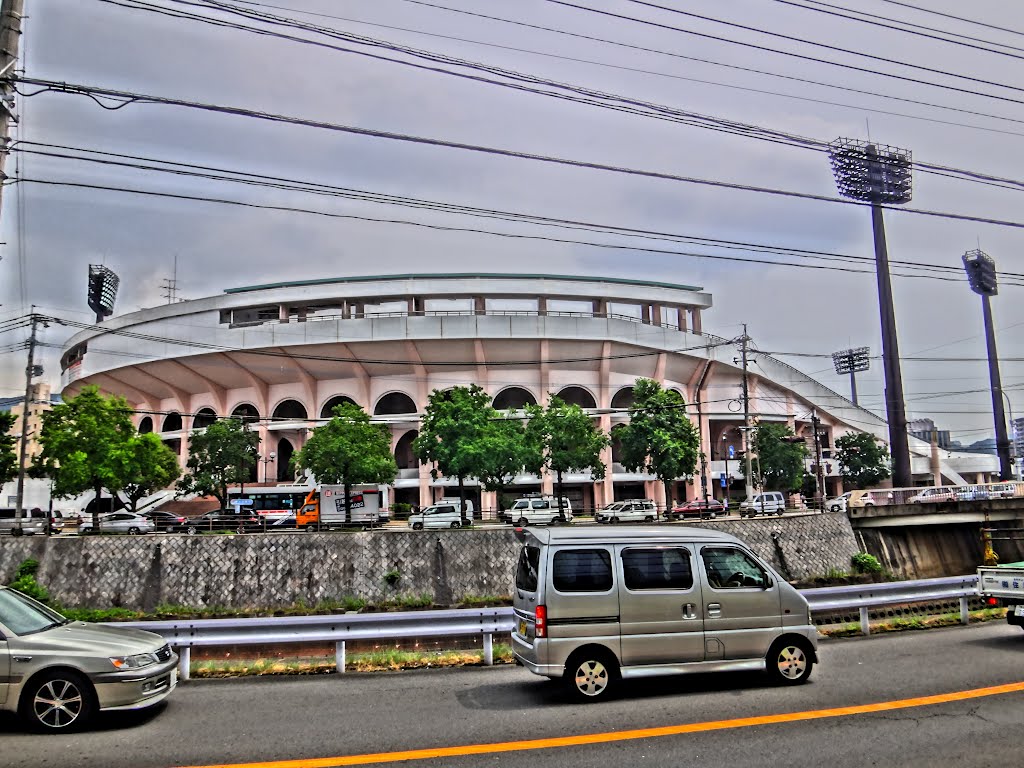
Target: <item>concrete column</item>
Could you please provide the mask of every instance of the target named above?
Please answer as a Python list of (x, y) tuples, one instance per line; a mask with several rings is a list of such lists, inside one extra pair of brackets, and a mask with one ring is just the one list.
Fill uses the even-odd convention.
[(498, 494), (493, 491), (481, 490), (481, 510), (482, 514), (486, 510), (492, 514), (496, 515), (498, 508)]
[(547, 309), (547, 297), (542, 296), (538, 297), (537, 304), (537, 311), (539, 315), (546, 315), (548, 310)]
[(701, 327), (701, 318), (700, 309), (696, 308), (690, 309), (690, 317), (692, 332), (697, 335), (701, 335), (702, 332)]
[(474, 310), (476, 314), (481, 315), (486, 313), (486, 300), (483, 296), (479, 296), (473, 298), (474, 304)]
[(409, 297), (406, 299), (407, 309), (407, 314), (411, 316), (415, 314), (415, 300), (413, 297)]
[(647, 304), (643, 304), (641, 307), (641, 322), (645, 324), (651, 324), (651, 306)]
[(652, 316), (651, 321), (653, 325), (660, 326), (662, 323), (662, 307), (659, 305), (652, 305)]
[(279, 322), (284, 324), (289, 322), (289, 306), (281, 304), (283, 305), (279, 305)]
[(432, 479), (430, 473), (430, 469), (429, 465), (421, 463), (419, 467), (419, 506), (422, 509), (433, 503), (432, 490), (430, 484)]
[(608, 311), (608, 304), (606, 299), (597, 299), (592, 301), (592, 310), (595, 315), (606, 315)]
[(541, 474), (541, 490), (544, 495), (553, 495), (554, 491), (554, 473), (546, 470)]
[(652, 499), (658, 507), (661, 512), (664, 513), (667, 501), (664, 484), (659, 481), (648, 481), (647, 486), (650, 486), (648, 490), (648, 498)]
[(413, 304), (414, 312), (419, 315), (425, 312), (425, 300), (421, 297), (413, 297)]
[(687, 310), (683, 307), (677, 307), (677, 325), (679, 331), (686, 332), (687, 330)]

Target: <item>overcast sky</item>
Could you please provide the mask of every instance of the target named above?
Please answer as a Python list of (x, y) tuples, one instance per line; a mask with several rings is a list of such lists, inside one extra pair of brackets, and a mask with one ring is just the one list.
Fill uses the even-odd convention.
[[(917, 0), (916, 5), (1021, 32), (997, 30), (879, 0), (836, 0), (829, 4), (998, 43), (1005, 55), (883, 28), (800, 7), (811, 0), (651, 0), (676, 9), (995, 83), (987, 84), (826, 49), (621, 0), (579, 0), (580, 9), (546, 0), (437, 0), (436, 5), (522, 22), (511, 24), (404, 0), (271, 0), (248, 8), (639, 100), (826, 141), (842, 136), (907, 147), (916, 160), (1019, 179), (1024, 138), (1024, 10), (1008, 3)], [(639, 278), (701, 286), (714, 296), (703, 328), (731, 338), (745, 322), (756, 344), (848, 395), (848, 384), (822, 355), (854, 345), (881, 352), (875, 278), (870, 263), (862, 274), (603, 248), (26, 183), (5, 188), (0, 219), (0, 320), (21, 315), (33, 304), (48, 314), (89, 322), (85, 296), (87, 264), (104, 263), (121, 275), (118, 314), (163, 303), (161, 286), (177, 256), (179, 296), (191, 299), (261, 282), (364, 274), (520, 271)], [(22, 51), (27, 76), (252, 109), (346, 125), (832, 197), (836, 192), (827, 157), (820, 152), (559, 100), (362, 56), (128, 8), (135, 0), (28, 0)], [(108, 111), (83, 96), (45, 93), (17, 100), (22, 122), (14, 138), (258, 173), (439, 201), (722, 239), (863, 256), (873, 255), (869, 212), (865, 208), (503, 158), (148, 103)], [(5, 170), (12, 177), (124, 187), (357, 215), (748, 258), (801, 261), (787, 257), (558, 230), (14, 153)], [(963, 283), (927, 279), (919, 276), (893, 279), (902, 356), (984, 359), (980, 299)], [(992, 435), (986, 363), (954, 360), (902, 364), (909, 417), (931, 416), (966, 444)], [(1022, 272), (1022, 229), (887, 211), (890, 258), (959, 267), (962, 253), (980, 246), (1007, 272)], [(912, 207), (1022, 222), (1020, 191), (915, 172)], [(1005, 285), (993, 302), (1005, 387), (1019, 416), (1024, 409), (1024, 342), (1024, 287)], [(952, 90), (824, 64), (592, 12), (588, 8), (961, 89)], [(0, 397), (19, 393), (25, 360), (22, 352), (2, 355)], [(882, 412), (881, 362), (858, 379), (862, 405)], [(148, 4), (229, 20), (203, 3), (148, 0)], [(957, 111), (797, 81), (792, 77), (949, 107)], [(57, 350), (46, 349), (46, 377), (59, 389)], [(334, 45), (414, 62), (410, 57), (333, 40)], [(51, 326), (42, 338), (58, 346), (69, 333)], [(0, 346), (24, 339), (20, 331), (0, 336)], [(277, 29), (296, 36), (326, 41), (311, 32)]]

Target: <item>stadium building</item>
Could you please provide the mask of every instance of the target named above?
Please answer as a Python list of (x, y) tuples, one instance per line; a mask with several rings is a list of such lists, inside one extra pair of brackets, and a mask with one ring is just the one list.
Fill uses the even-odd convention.
[[(339, 403), (353, 401), (390, 428), (399, 471), (392, 499), (422, 506), (452, 492), (453, 478), (433, 479), (410, 451), (430, 391), (474, 382), (485, 389), (499, 411), (547, 401), (550, 393), (588, 410), (606, 433), (626, 421), (636, 378), (651, 377), (684, 395), (708, 460), (702, 474), (708, 493), (721, 497), (723, 477), (742, 490), (743, 373), (738, 361), (739, 342), (704, 332), (704, 312), (712, 306), (711, 296), (698, 287), (643, 280), (522, 274), (413, 274), (296, 281), (229, 289), (222, 294), (119, 315), (68, 340), (62, 353), (63, 396), (68, 399), (87, 383), (126, 398), (135, 408), (138, 429), (157, 432), (186, 462), (188, 434), (222, 416), (243, 417), (261, 437), (261, 456), (253, 482), (290, 481), (289, 460), (315, 426)], [(886, 422), (794, 368), (762, 352), (754, 352), (748, 370), (749, 408), (754, 422), (785, 422), (814, 449), (812, 414), (817, 414), (828, 493), (842, 492), (839, 467), (830, 457), (837, 436), (863, 430), (886, 440)], [(650, 476), (625, 471), (613, 442), (603, 458), (610, 471), (600, 482), (585, 474), (564, 476), (566, 489), (577, 508), (601, 506), (619, 498), (650, 498), (664, 504), (663, 488)], [(962, 457), (943, 450), (938, 460), (945, 482), (983, 482), (996, 467), (991, 457)], [(917, 479), (931, 483), (936, 460), (928, 445), (912, 438), (913, 468)], [(515, 491), (551, 491), (551, 477), (516, 477)], [(678, 480), (677, 500), (702, 496), (701, 469), (697, 477)], [(480, 509), (495, 509), (496, 498), (471, 486)]]

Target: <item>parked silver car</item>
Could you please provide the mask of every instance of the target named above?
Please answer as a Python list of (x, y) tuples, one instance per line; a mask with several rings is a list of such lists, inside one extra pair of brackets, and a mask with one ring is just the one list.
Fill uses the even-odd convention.
[(159, 635), (139, 630), (69, 621), (56, 612), (15, 590), (0, 586), (0, 709), (16, 712), (34, 728), (44, 732), (65, 732), (84, 726), (98, 710), (129, 710), (149, 707), (165, 699), (177, 684), (177, 656)]
[[(115, 512), (99, 515), (99, 533), (129, 534), (134, 535), (154, 532), (156, 528), (152, 520), (144, 516), (128, 512)], [(84, 519), (79, 527), (79, 534), (88, 534), (93, 532), (93, 521), (90, 515)]]

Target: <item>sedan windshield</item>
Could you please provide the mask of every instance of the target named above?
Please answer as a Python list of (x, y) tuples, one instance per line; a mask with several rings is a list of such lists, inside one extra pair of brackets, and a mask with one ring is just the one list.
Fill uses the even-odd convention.
[(0, 622), (11, 631), (18, 635), (26, 635), (52, 628), (67, 623), (65, 618), (41, 604), (34, 601), (11, 589), (0, 589)]

